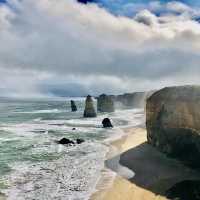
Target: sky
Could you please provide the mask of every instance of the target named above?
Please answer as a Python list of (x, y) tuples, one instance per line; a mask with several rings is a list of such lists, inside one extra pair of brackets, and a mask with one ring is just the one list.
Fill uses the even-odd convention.
[(195, 0), (171, 1), (164, 0), (160, 1), (140, 0), (50, 0), (10, 0), (4, 1), (0, 0), (0, 96), (23, 97), (43, 97), (56, 95), (69, 96), (79, 96), (88, 94), (97, 95), (101, 93), (116, 94), (128, 92), (151, 90), (173, 85), (200, 84), (200, 2)]

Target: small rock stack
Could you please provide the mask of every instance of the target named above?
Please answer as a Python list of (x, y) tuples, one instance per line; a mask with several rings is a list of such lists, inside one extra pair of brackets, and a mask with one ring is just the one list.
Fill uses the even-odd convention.
[(97, 116), (94, 106), (92, 97), (89, 95), (88, 95), (86, 99), (85, 104), (84, 117), (96, 117)]
[(71, 100), (71, 110), (72, 112), (76, 112), (77, 111), (77, 107), (76, 106), (75, 101)]

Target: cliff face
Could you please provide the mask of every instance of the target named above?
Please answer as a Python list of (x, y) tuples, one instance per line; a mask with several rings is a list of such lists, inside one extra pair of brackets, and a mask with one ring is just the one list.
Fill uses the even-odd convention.
[(115, 101), (118, 102), (119, 102), (126, 107), (144, 107), (145, 102), (146, 98), (146, 93), (144, 92), (136, 92), (134, 93), (128, 93), (121, 95), (115, 96)]
[(117, 107), (124, 108), (144, 108), (145, 106), (146, 101), (147, 97), (151, 95), (152, 94), (151, 90), (150, 92), (141, 92), (127, 93), (119, 95), (110, 95), (106, 97), (109, 97), (114, 103), (114, 107), (117, 108)]
[(146, 110), (146, 115), (147, 137), (149, 143), (156, 147), (163, 152), (167, 153), (167, 154), (178, 158), (182, 160), (188, 164), (196, 167), (200, 167), (200, 87), (196, 86), (183, 86), (179, 87), (175, 87), (165, 88), (161, 90), (156, 92), (151, 96), (147, 99)]
[(103, 112), (114, 112), (114, 102), (112, 97), (104, 94), (100, 95), (97, 99), (97, 107), (98, 111)]
[(143, 92), (127, 93), (119, 95), (109, 95), (103, 94), (96, 98), (97, 100), (97, 107), (98, 111), (103, 112), (112, 112), (116, 109), (114, 108), (131, 108), (129, 109), (136, 108), (144, 108), (146, 104), (146, 99), (154, 92), (152, 91), (148, 92)]

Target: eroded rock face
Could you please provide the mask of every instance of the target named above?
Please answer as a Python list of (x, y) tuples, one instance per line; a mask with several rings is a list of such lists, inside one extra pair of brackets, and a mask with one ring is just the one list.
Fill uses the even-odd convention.
[(144, 107), (145, 102), (146, 98), (146, 93), (144, 92), (137, 92), (133, 93), (128, 93), (121, 95), (116, 96), (116, 101), (120, 102), (126, 107), (136, 107), (140, 108)]
[(103, 112), (114, 112), (114, 102), (111, 96), (110, 96), (103, 94), (101, 95), (97, 98), (97, 107), (98, 111)]
[(171, 156), (176, 157), (184, 161), (185, 163), (194, 167), (200, 167), (200, 87), (196, 86), (182, 86), (180, 87), (173, 87), (165, 88), (161, 90), (156, 92), (151, 96), (147, 99), (146, 110), (146, 115), (147, 137), (149, 143)]
[(89, 94), (86, 99), (85, 105), (84, 116), (85, 117), (96, 117), (97, 116), (94, 106), (92, 98)]

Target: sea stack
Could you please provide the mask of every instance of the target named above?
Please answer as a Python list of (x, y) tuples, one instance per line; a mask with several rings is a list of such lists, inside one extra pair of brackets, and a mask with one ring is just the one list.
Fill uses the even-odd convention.
[(104, 94), (100, 95), (97, 99), (97, 107), (98, 111), (103, 112), (114, 112), (114, 102), (111, 96), (105, 95), (107, 94)]
[(182, 86), (178, 87), (168, 87), (156, 92), (151, 96), (147, 100), (146, 111), (146, 115), (147, 137), (149, 143), (157, 148), (161, 151), (171, 156), (178, 158), (183, 161), (187, 164), (194, 167), (200, 167), (200, 86)]
[(75, 103), (75, 101), (71, 100), (71, 110), (72, 112), (76, 112), (77, 111), (77, 107)]
[(92, 98), (89, 94), (86, 99), (85, 104), (84, 117), (96, 117), (97, 116), (93, 103), (93, 102)]

